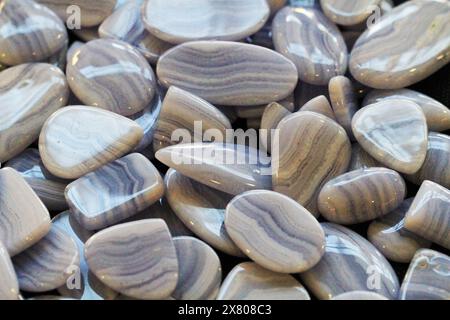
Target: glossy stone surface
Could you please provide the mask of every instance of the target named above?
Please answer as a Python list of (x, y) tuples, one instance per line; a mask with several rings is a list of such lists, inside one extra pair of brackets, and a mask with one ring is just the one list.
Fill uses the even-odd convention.
[(392, 100), (388, 101), (382, 101), (365, 107), (359, 110), (353, 118), (352, 125), (354, 136), (363, 149), (378, 161), (392, 169), (403, 173), (410, 174), (417, 172), (424, 162), (426, 155), (428, 130), (424, 114), (419, 106), (413, 102), (406, 100)]
[(278, 273), (265, 269), (257, 264), (252, 262), (245, 262), (239, 264), (233, 268), (227, 276), (222, 285), (218, 296), (218, 300), (310, 300), (309, 294), (301, 284), (292, 275)]
[(450, 190), (447, 189), (433, 182), (426, 180), (422, 184), (407, 213), (405, 219), (405, 228), (426, 239), (436, 243), (450, 250), (450, 213), (448, 209), (450, 201)]
[(220, 260), (214, 250), (205, 243), (193, 237), (175, 237), (173, 240), (177, 254), (179, 266), (179, 275), (177, 287), (171, 296), (178, 300), (215, 300), (219, 291), (222, 275), (221, 265)]
[(182, 144), (169, 147), (160, 150), (155, 154), (156, 158), (164, 164), (178, 171), (182, 174), (188, 177), (215, 189), (234, 195), (250, 190), (259, 189), (271, 189), (270, 167), (268, 166), (270, 159), (251, 147), (240, 145), (217, 143), (193, 143), (191, 144)]
[(72, 91), (84, 104), (102, 108), (122, 115), (129, 116), (143, 110), (151, 101), (155, 94), (156, 88), (156, 81), (154, 72), (148, 63), (134, 47), (122, 41), (107, 39), (97, 39), (88, 43), (75, 50), (66, 70), (68, 82)]
[(186, 177), (182, 175), (173, 169), (169, 169), (165, 177), (166, 196), (171, 208), (182, 222), (198, 237), (216, 249), (233, 256), (244, 256), (241, 252), (230, 238), (224, 226), (225, 208), (229, 202), (234, 198), (230, 195), (214, 189)]
[(189, 41), (200, 40), (241, 40), (254, 33), (263, 27), (269, 16), (270, 12), (266, 0), (248, 0), (244, 1), (236, 0), (217, 0), (213, 1), (203, 0), (192, 1), (176, 0), (167, 1), (165, 0), (146, 0), (142, 10), (144, 24), (149, 31), (156, 36), (161, 39), (168, 42), (177, 44)]
[(381, 1), (382, 0), (344, 0), (346, 1), (338, 0), (320, 0), (321, 6), (324, 13), (329, 19), (336, 23), (340, 25), (349, 26), (356, 25), (362, 23), (373, 13), (375, 6), (378, 7)]
[(134, 0), (126, 3), (118, 9), (110, 16), (103, 21), (99, 28), (99, 34), (101, 38), (114, 39), (124, 41), (132, 45), (138, 49), (150, 63), (156, 63), (162, 53), (171, 48), (172, 45), (158, 38), (146, 30), (142, 21), (141, 14), (141, 8), (142, 0), (138, 1)]
[(261, 266), (275, 272), (286, 273), (298, 273), (308, 270), (318, 262), (324, 253), (325, 239), (324, 232), (318, 222), (309, 212), (296, 202), (286, 196), (272, 191), (256, 190), (241, 194), (233, 199), (226, 208), (225, 225), (227, 232), (239, 248), (249, 257)]
[(61, 70), (48, 64), (37, 63), (35, 64), (25, 64), (10, 68), (0, 73), (0, 102), (2, 114), (0, 121), (0, 162), (4, 162), (19, 154), (38, 138), (40, 130), (48, 117), (54, 112), (66, 104), (69, 94), (68, 86), (66, 81), (65, 76)]
[(279, 134), (279, 141), (272, 141), (272, 174), (273, 190), (289, 196), (301, 204), (314, 215), (318, 216), (317, 203), (317, 197), (323, 185), (333, 178), (345, 172), (349, 164), (351, 153), (351, 146), (345, 130), (335, 122), (320, 114), (305, 111), (296, 113), (285, 118), (278, 124)]
[(382, 167), (382, 164), (381, 164), (370, 155), (357, 143), (353, 143), (352, 146), (352, 154), (350, 164), (348, 170), (349, 171), (366, 168), (375, 167)]
[(374, 167), (355, 170), (339, 176), (327, 182), (320, 192), (318, 199), (318, 205), (320, 213), (329, 221), (341, 224), (354, 224), (369, 221), (382, 216), (397, 208), (403, 202), (406, 192), (406, 187), (403, 178), (395, 171), (386, 168)]
[(363, 102), (364, 106), (368, 105), (388, 99), (392, 100), (401, 99), (405, 99), (414, 102), (421, 107), (426, 119), (429, 130), (438, 132), (445, 131), (450, 129), (450, 110), (444, 105), (438, 101), (422, 93), (408, 89), (400, 89), (396, 90), (374, 90), (368, 93)]
[(328, 100), (324, 95), (321, 95), (314, 98), (304, 104), (300, 109), (300, 111), (306, 111), (315, 112), (323, 115), (333, 120), (336, 120), (335, 114)]
[(2, 281), (0, 283), (0, 300), (19, 300), (19, 287), (17, 277), (12, 263), (7, 250), (0, 241), (0, 273), (2, 277)]
[(425, 249), (417, 251), (404, 278), (399, 295), (400, 300), (450, 300), (450, 257), (442, 253), (432, 250)]
[(40, 61), (49, 58), (63, 48), (67, 43), (68, 39), (67, 32), (63, 23), (52, 11), (45, 7), (30, 0), (4, 0), (0, 8), (0, 63), (7, 65), (16, 65), (24, 63)]
[(410, 198), (405, 200), (404, 200), (400, 206), (386, 215), (374, 221), (370, 224), (367, 232), (367, 236), (370, 242), (387, 258), (392, 261), (402, 263), (409, 263), (418, 249), (430, 247), (431, 242), (424, 239), (405, 229), (404, 225), (405, 221), (405, 215), (409, 208), (414, 198)]
[(68, 183), (68, 181), (55, 177), (46, 169), (41, 160), (38, 149), (30, 148), (11, 160), (7, 164), (7, 166), (12, 168), (19, 172), (39, 197), (41, 200), (49, 210), (64, 210), (68, 207), (64, 195), (64, 191)]
[(82, 106), (70, 106), (55, 112), (44, 125), (39, 138), (39, 150), (45, 167), (53, 174), (59, 177), (69, 179), (75, 179), (102, 166), (122, 156), (133, 149), (139, 142), (143, 136), (143, 131), (137, 123), (114, 113), (99, 108)]
[(263, 147), (269, 152), (271, 152), (272, 136), (275, 136), (275, 130), (281, 120), (291, 114), (292, 112), (287, 109), (282, 105), (275, 102), (268, 105), (265, 110), (262, 116), (260, 126), (261, 129), (267, 131), (259, 131), (260, 142)]
[(139, 153), (133, 153), (114, 161), (82, 177), (68, 185), (65, 192), (66, 198), (72, 213), (83, 228), (90, 230), (99, 230), (112, 225), (134, 215), (150, 206), (162, 197), (164, 193), (164, 185), (161, 175), (149, 160)]
[(25, 250), (37, 242), (47, 234), (50, 229), (50, 216), (48, 211), (42, 202), (20, 174), (12, 168), (4, 168), (0, 170), (0, 208), (2, 208), (0, 212), (0, 240), (6, 248), (11, 257)]
[(80, 13), (80, 18), (81, 26), (88, 27), (98, 26), (106, 18), (111, 14), (112, 14), (116, 6), (117, 0), (94, 0), (96, 1), (88, 0), (35, 0), (38, 2), (50, 8), (64, 21), (71, 21), (70, 18), (75, 11), (70, 9), (70, 6), (74, 5), (78, 6)]
[(281, 55), (269, 49), (248, 44), (222, 41), (197, 41), (183, 44), (168, 51), (160, 58), (157, 67), (157, 72), (160, 82), (167, 88), (173, 85), (192, 93), (214, 104), (232, 106), (250, 106), (266, 104), (284, 99), (292, 93), (295, 88), (298, 79), (295, 65)]
[[(161, 111), (156, 125), (153, 142), (153, 148), (155, 152), (165, 147), (179, 143), (201, 142), (207, 139), (207, 135), (211, 134), (215, 137), (208, 137), (215, 142), (222, 142), (226, 141), (226, 130), (231, 128), (231, 124), (227, 117), (219, 110), (206, 101), (188, 92), (173, 86), (167, 92), (163, 102)], [(202, 136), (196, 136), (197, 132)], [(187, 142), (185, 136), (190, 139)]]
[(380, 21), (364, 32), (356, 43), (351, 53), (350, 68), (352, 75), (360, 82), (371, 87), (379, 89), (397, 89), (409, 86), (426, 78), (445, 65), (450, 61), (450, 2), (414, 0), (398, 6), (382, 17)]
[(347, 68), (348, 55), (346, 45), (340, 32), (336, 26), (325, 17), (321, 11), (309, 8), (301, 8), (285, 7), (278, 12), (273, 21), (273, 42), (276, 50), (294, 62), (298, 70), (299, 79), (305, 82), (316, 85), (327, 85), (330, 79), (334, 76), (344, 74)]
[(169, 297), (176, 287), (178, 279), (178, 263), (175, 248), (168, 229), (164, 221), (160, 219), (149, 219), (140, 221), (121, 224), (101, 231), (90, 238), (85, 245), (85, 255), (90, 269), (99, 279), (110, 287), (121, 293), (134, 298), (143, 299), (161, 299)]
[(364, 300), (390, 300), (385, 297), (377, 293), (369, 291), (352, 291), (344, 293), (343, 293), (337, 296), (330, 300), (355, 300), (359, 301)]
[(74, 240), (66, 233), (53, 225), (48, 234), (33, 246), (13, 258), (13, 262), (18, 278), (20, 289), (29, 292), (43, 292), (50, 291), (64, 285), (74, 270), (79, 267), (80, 258), (77, 246)]
[(301, 279), (311, 293), (319, 299), (331, 299), (345, 292), (360, 290), (366, 291), (368, 290), (382, 295), (389, 299), (396, 299), (399, 288), (399, 284), (397, 276), (391, 266), (383, 255), (368, 241), (356, 233), (342, 226), (330, 223), (321, 223), (326, 235), (326, 244), (325, 253), (321, 260), (315, 267), (308, 271), (301, 274)]

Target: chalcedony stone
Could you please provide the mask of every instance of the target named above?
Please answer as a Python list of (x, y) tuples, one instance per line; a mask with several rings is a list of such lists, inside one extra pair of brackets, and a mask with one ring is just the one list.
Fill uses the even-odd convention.
[(66, 198), (72, 213), (83, 228), (90, 230), (99, 230), (115, 224), (140, 212), (159, 200), (164, 195), (164, 184), (161, 175), (149, 160), (139, 153), (133, 153), (105, 165), (94, 171), (87, 174), (68, 185), (65, 192)]
[(366, 300), (390, 300), (385, 297), (384, 296), (374, 292), (368, 291), (352, 291), (340, 294), (332, 299), (330, 300), (359, 300), (357, 301)]
[(343, 293), (351, 291), (371, 291), (382, 295), (389, 299), (396, 299), (398, 294), (399, 286), (398, 278), (390, 264), (382, 254), (369, 242), (358, 234), (351, 230), (342, 226), (330, 223), (321, 223), (326, 235), (326, 243), (325, 254), (316, 266), (300, 275), (303, 282), (312, 293), (319, 299), (331, 299)]
[(122, 41), (110, 39), (98, 39), (87, 43), (74, 51), (72, 58), (67, 65), (66, 73), (68, 82), (72, 91), (84, 104), (101, 108), (112, 111), (125, 116), (129, 116), (141, 111), (150, 103), (156, 92), (156, 81), (154, 72), (148, 63), (134, 47)]
[(378, 6), (382, 0), (344, 0), (346, 1), (338, 0), (321, 0), (320, 2), (323, 11), (328, 18), (339, 25), (350, 26), (356, 25), (365, 22), (368, 17), (373, 14), (375, 10), (379, 8)]
[(292, 275), (277, 273), (266, 269), (253, 262), (245, 262), (239, 264), (233, 268), (227, 276), (222, 285), (218, 296), (218, 300), (310, 300), (310, 296), (304, 287)]
[(218, 294), (221, 282), (222, 274), (221, 263), (219, 258), (216, 253), (212, 248), (202, 241), (192, 237), (175, 237), (173, 240), (177, 254), (178, 259), (179, 271), (178, 284), (171, 296), (178, 300), (215, 300)]
[(360, 169), (343, 174), (327, 182), (320, 192), (318, 199), (318, 207), (321, 214), (329, 221), (341, 224), (354, 224), (369, 221), (385, 215), (396, 208), (403, 202), (406, 192), (406, 186), (404, 180), (396, 171), (387, 168), (373, 167)]
[(12, 263), (7, 250), (0, 241), (0, 273), (2, 278), (0, 284), (0, 300), (19, 300), (19, 286), (16, 274)]
[(271, 189), (270, 164), (270, 159), (254, 148), (238, 144), (208, 143), (194, 143), (190, 144), (181, 144), (165, 148), (158, 151), (155, 156), (159, 161), (186, 176), (210, 187), (233, 195), (236, 195), (246, 191), (257, 189)]
[(254, 33), (263, 27), (269, 16), (270, 12), (269, 7), (266, 0), (216, 0), (212, 1), (206, 0), (189, 1), (179, 0), (145, 0), (142, 11), (144, 24), (149, 31), (157, 37), (167, 42), (177, 44), (189, 41), (200, 40), (241, 40)]
[(370, 155), (357, 143), (353, 143), (352, 146), (352, 154), (350, 164), (348, 170), (349, 171), (353, 171), (359, 169), (374, 167), (382, 167), (382, 164), (381, 164)]
[(273, 190), (286, 195), (297, 201), (314, 215), (318, 216), (317, 203), (317, 197), (323, 185), (330, 180), (346, 171), (351, 157), (351, 144), (344, 129), (334, 121), (318, 113), (305, 111), (293, 114), (283, 119), (278, 125), (279, 133), (278, 141), (272, 140), (272, 175)]
[(226, 134), (226, 130), (232, 128), (229, 120), (222, 112), (206, 101), (188, 92), (173, 86), (172, 85), (167, 92), (163, 102), (161, 111), (158, 119), (156, 125), (153, 142), (153, 149), (155, 152), (165, 147), (176, 144), (181, 143), (201, 142), (204, 140), (218, 142), (225, 142), (227, 139)]
[(163, 299), (169, 297), (175, 289), (178, 279), (178, 262), (175, 248), (169, 231), (165, 222), (160, 219), (150, 219), (122, 224), (105, 229), (92, 236), (85, 244), (85, 256), (90, 269), (100, 280), (113, 289), (125, 295), (139, 299)]
[(321, 11), (310, 8), (300, 8), (286, 7), (278, 11), (273, 21), (273, 42), (276, 50), (294, 62), (298, 70), (299, 80), (316, 85), (327, 85), (330, 79), (337, 75), (342, 75), (347, 71), (348, 54), (345, 42), (338, 28), (330, 21), (324, 15)]
[(436, 243), (450, 250), (450, 213), (448, 209), (450, 202), (450, 190), (447, 189), (431, 181), (426, 180), (422, 184), (407, 213), (405, 219), (405, 227), (410, 231), (426, 239)]
[(409, 86), (426, 78), (445, 65), (450, 61), (450, 2), (446, 2), (418, 0), (413, 0), (396, 7), (385, 15), (375, 24), (364, 32), (357, 41), (351, 53), (350, 62), (350, 70), (355, 79), (364, 84), (377, 89), (399, 89)]
[(18, 255), (13, 258), (13, 264), (16, 271), (19, 283), (20, 289), (29, 292), (43, 292), (50, 291), (64, 285), (70, 276), (76, 273), (79, 267), (80, 258), (78, 249), (74, 239), (69, 235), (53, 225), (48, 234), (38, 242)]
[(423, 164), (426, 156), (428, 135), (428, 131), (425, 117), (420, 107), (416, 104), (408, 100), (389, 100), (379, 102), (365, 107), (359, 110), (353, 118), (352, 123), (353, 132), (356, 139), (363, 149), (381, 163), (395, 170), (403, 173), (410, 174), (417, 172)]
[(137, 123), (115, 113), (94, 107), (82, 106), (70, 106), (57, 111), (45, 123), (39, 138), (39, 149), (42, 160), (47, 169), (56, 176), (68, 179), (75, 179), (95, 170), (111, 161), (119, 158), (130, 151), (139, 143), (143, 136), (143, 131)]
[(64, 196), (64, 192), (67, 185), (68, 181), (55, 177), (46, 169), (41, 160), (38, 149), (31, 148), (26, 150), (18, 156), (8, 161), (7, 166), (12, 168), (18, 171), (35, 192), (50, 211), (65, 210), (68, 206)]
[(39, 198), (21, 175), (15, 170), (11, 168), (4, 168), (0, 170), (0, 242), (3, 243), (11, 257), (23, 251), (39, 241), (49, 232), (51, 226), (49, 213), (47, 209)]
[(304, 104), (300, 109), (300, 111), (306, 111), (315, 112), (323, 115), (335, 121), (336, 121), (335, 113), (334, 112), (328, 100), (323, 94), (312, 99)]
[(428, 135), (428, 147), (425, 160), (419, 171), (411, 175), (407, 175), (406, 179), (418, 185), (420, 185), (423, 181), (428, 180), (432, 181), (446, 188), (450, 188), (450, 136), (438, 133), (430, 132)]
[(169, 169), (165, 176), (166, 198), (172, 209), (181, 221), (197, 236), (215, 248), (232, 256), (243, 256), (242, 252), (236, 246), (229, 236), (224, 225), (225, 209), (228, 203), (232, 200), (232, 196), (228, 194), (214, 189), (186, 177), (173, 169)]
[(63, 72), (58, 68), (48, 64), (38, 63), (24, 64), (10, 68), (0, 73), (0, 104), (2, 107), (2, 115), (0, 119), (0, 163), (8, 160), (19, 154), (38, 138), (41, 129), (44, 123), (51, 114), (66, 104), (69, 96), (69, 89)]
[(0, 9), (0, 63), (7, 65), (16, 65), (29, 62), (41, 61), (50, 57), (62, 49), (68, 43), (68, 37), (66, 29), (62, 21), (49, 9), (31, 0), (3, 0)]
[(391, 100), (404, 99), (414, 102), (421, 107), (426, 119), (429, 130), (432, 131), (442, 132), (450, 129), (450, 110), (444, 105), (438, 101), (422, 93), (408, 89), (400, 89), (396, 90), (374, 90), (368, 93), (364, 99), (363, 106), (369, 105), (378, 102), (389, 99)]
[(392, 261), (402, 263), (409, 263), (418, 249), (430, 247), (431, 242), (424, 239), (405, 229), (404, 225), (405, 221), (405, 215), (409, 208), (414, 198), (409, 198), (402, 202), (402, 203), (399, 207), (388, 214), (374, 221), (370, 224), (367, 232), (367, 236), (370, 242), (387, 258)]
[(275, 130), (281, 120), (291, 114), (292, 112), (287, 109), (282, 105), (275, 102), (268, 105), (265, 110), (262, 116), (260, 125), (261, 131), (259, 131), (259, 135), (261, 144), (269, 153), (271, 152), (272, 136), (276, 133), (272, 130)]
[(160, 82), (167, 88), (173, 85), (192, 93), (214, 104), (232, 106), (250, 106), (266, 104), (286, 98), (293, 92), (298, 81), (297, 70), (293, 63), (281, 55), (269, 49), (248, 44), (224, 41), (197, 41), (183, 44), (168, 51), (158, 60), (157, 72)]
[(257, 263), (267, 269), (282, 273), (296, 273), (305, 271), (316, 265), (324, 253), (325, 235), (323, 230), (313, 215), (295, 201), (282, 194), (266, 190), (255, 190), (241, 194), (235, 198), (227, 205), (225, 219), (225, 227), (230, 237), (245, 254)]
[(417, 252), (411, 262), (400, 289), (399, 298), (401, 300), (450, 300), (450, 257), (442, 253), (428, 249), (422, 249)]

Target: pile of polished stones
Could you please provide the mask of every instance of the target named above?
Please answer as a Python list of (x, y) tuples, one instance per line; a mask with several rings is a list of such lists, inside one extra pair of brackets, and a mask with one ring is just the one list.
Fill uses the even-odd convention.
[(343, 300), (450, 299), (450, 135), (450, 110), (439, 100), (409, 88), (446, 68), (450, 58), (450, 2), (443, 0), (413, 0), (400, 3), (387, 0), (323, 0), (319, 1), (253, 0), (0, 0), (0, 285), (0, 299), (144, 299), (295, 300), (328, 299)]

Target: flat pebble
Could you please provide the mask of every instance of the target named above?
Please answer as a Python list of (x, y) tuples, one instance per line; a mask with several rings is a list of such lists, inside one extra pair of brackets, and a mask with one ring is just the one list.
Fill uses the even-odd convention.
[(0, 273), (2, 277), (2, 280), (0, 284), (0, 300), (19, 300), (19, 286), (15, 270), (10, 258), (7, 250), (0, 241)]

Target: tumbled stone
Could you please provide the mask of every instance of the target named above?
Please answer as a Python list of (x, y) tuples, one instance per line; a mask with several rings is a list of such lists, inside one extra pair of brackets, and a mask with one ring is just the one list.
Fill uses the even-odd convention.
[(328, 100), (324, 95), (321, 95), (314, 98), (304, 104), (300, 109), (300, 111), (309, 111), (318, 113), (323, 115), (335, 121), (336, 121), (335, 113), (334, 113), (329, 101)]

